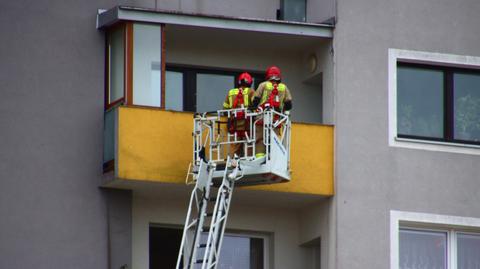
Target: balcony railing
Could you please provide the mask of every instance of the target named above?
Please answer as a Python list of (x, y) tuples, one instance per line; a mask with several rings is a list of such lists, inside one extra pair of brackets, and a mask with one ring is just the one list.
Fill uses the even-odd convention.
[[(167, 111), (161, 109), (121, 106), (105, 113), (105, 147), (104, 162), (111, 164), (104, 166), (108, 180), (103, 185), (114, 187), (124, 181), (128, 181), (130, 186), (135, 187), (135, 183), (149, 182), (185, 184), (185, 179), (192, 156), (193, 143), (192, 138), (192, 127), (193, 117), (192, 113)], [(309, 194), (328, 196), (333, 195), (333, 171), (334, 167), (333, 134), (333, 126), (297, 123), (292, 123), (291, 134), (291, 168), (292, 172), (291, 181), (287, 183), (242, 187), (255, 190)]]

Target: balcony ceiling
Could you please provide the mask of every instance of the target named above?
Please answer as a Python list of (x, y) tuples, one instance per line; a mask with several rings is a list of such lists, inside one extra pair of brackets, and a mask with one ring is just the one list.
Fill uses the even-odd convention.
[(204, 27), (199, 27), (180, 25), (166, 25), (166, 38), (167, 46), (184, 46), (184, 44), (194, 44), (198, 47), (209, 47), (235, 49), (250, 47), (257, 50), (264, 51), (272, 50), (295, 51), (304, 51), (309, 48), (317, 47), (319, 43), (329, 42), (330, 39), (316, 37), (296, 35), (288, 35), (276, 33), (268, 33), (249, 31), (210, 28)]

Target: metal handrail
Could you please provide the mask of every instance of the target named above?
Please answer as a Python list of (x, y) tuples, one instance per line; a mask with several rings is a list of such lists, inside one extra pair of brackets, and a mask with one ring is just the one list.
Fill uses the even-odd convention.
[[(194, 146), (193, 163), (198, 164), (199, 160), (203, 158), (202, 152), (214, 162), (224, 162), (229, 152), (228, 145), (237, 144), (242, 144), (244, 149), (250, 149), (245, 151), (244, 156), (240, 156), (240, 159), (245, 158), (255, 158), (256, 149), (255, 144), (258, 136), (256, 132), (260, 129), (256, 127), (263, 124), (262, 128), (267, 159), (269, 153), (268, 148), (270, 147), (268, 138), (271, 132), (275, 132), (275, 129), (281, 128), (281, 132), (278, 133), (279, 138), (284, 147), (289, 149), (290, 131), (291, 122), (289, 116), (272, 109), (260, 110), (251, 110), (247, 108), (239, 108), (235, 109), (226, 109), (194, 114)], [(231, 119), (236, 118), (242, 113), (245, 121), (246, 128), (243, 135), (240, 136), (238, 131), (230, 133), (227, 125), (228, 121), (223, 120), (227, 118)]]

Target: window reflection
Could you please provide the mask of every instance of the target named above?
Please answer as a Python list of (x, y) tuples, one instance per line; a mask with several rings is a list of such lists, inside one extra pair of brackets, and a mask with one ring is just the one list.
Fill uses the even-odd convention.
[[(263, 269), (264, 267), (264, 240), (265, 239), (238, 235), (226, 234), (223, 239), (218, 266), (217, 269)], [(201, 241), (203, 242), (207, 242), (207, 233), (203, 233)], [(200, 249), (198, 254), (201, 258), (204, 254), (204, 249)]]
[(166, 71), (166, 79), (165, 104), (165, 108), (170, 110), (183, 111), (183, 72)]
[(196, 110), (198, 112), (215, 111), (222, 108), (223, 101), (228, 91), (229, 90), (235, 87), (234, 82), (235, 77), (230, 75), (208, 74), (197, 74)]
[(444, 103), (443, 99), (444, 77), (442, 71), (430, 70), (412, 67), (398, 67), (397, 88), (397, 115), (398, 119), (397, 126), (399, 134), (417, 136), (442, 138), (444, 130), (443, 117), (444, 113), (443, 108)]
[(480, 75), (472, 74), (454, 74), (454, 138), (459, 140), (480, 141)]
[(160, 64), (161, 60), (161, 26), (157, 25), (151, 25), (135, 23), (133, 31), (133, 86), (133, 104), (140, 105), (160, 107), (161, 103), (161, 68)]

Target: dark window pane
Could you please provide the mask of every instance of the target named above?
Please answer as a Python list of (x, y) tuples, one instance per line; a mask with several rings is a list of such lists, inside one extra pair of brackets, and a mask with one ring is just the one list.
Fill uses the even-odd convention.
[(465, 269), (480, 268), (480, 234), (475, 235), (471, 234), (463, 234), (459, 233), (457, 236), (457, 269)]
[(258, 88), (259, 84), (263, 82), (264, 81), (266, 80), (264, 78), (259, 76), (255, 76), (254, 78), (253, 76), (253, 82), (251, 87), (255, 90)]
[(109, 60), (110, 60), (109, 65), (110, 70), (109, 71), (109, 104), (123, 97), (124, 93), (124, 31), (123, 27), (119, 27), (109, 32), (109, 48), (108, 46)]
[(412, 67), (407, 67), (399, 66), (397, 76), (397, 122), (398, 134), (438, 138), (442, 138), (444, 130), (443, 117), (444, 119), (444, 100), (443, 96), (444, 82), (444, 75), (442, 71), (431, 70)]
[(454, 75), (454, 139), (473, 141), (480, 142), (480, 75), (472, 74), (462, 74), (458, 73)]
[(281, 3), (282, 15), (282, 19), (288, 21), (294, 21), (305, 22), (306, 20), (306, 0), (282, 0)]
[(253, 269), (263, 269), (264, 261), (264, 239), (260, 238), (250, 238), (250, 268)]
[(115, 147), (115, 139), (114, 141), (115, 135), (115, 109), (110, 109), (110, 110), (104, 112), (104, 146), (103, 163), (107, 163), (109, 161), (113, 160), (115, 156), (114, 145)]
[(182, 229), (175, 229), (159, 227), (152, 227), (152, 225), (149, 229), (149, 268), (154, 269), (175, 268), (180, 247), (182, 236)]
[(404, 229), (400, 229), (399, 262), (400, 269), (447, 269), (447, 232), (420, 231)]
[(196, 107), (196, 111), (199, 112), (215, 111), (219, 109), (222, 109), (224, 100), (227, 94), (228, 90), (234, 88), (234, 76), (232, 75), (203, 74), (198, 73), (197, 76), (197, 80)]

